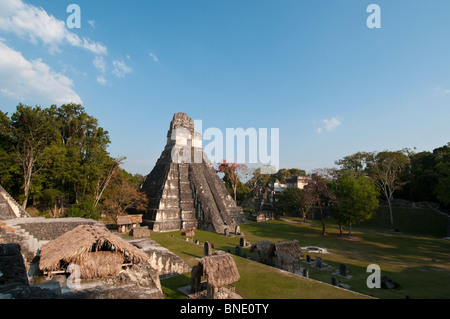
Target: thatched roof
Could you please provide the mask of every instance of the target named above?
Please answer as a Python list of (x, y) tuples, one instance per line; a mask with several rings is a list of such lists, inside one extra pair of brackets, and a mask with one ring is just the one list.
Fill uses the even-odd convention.
[(142, 223), (142, 214), (138, 214), (140, 215), (130, 215), (118, 216), (116, 219), (116, 224), (120, 226), (123, 225), (138, 224)]
[(293, 240), (295, 241), (289, 241), (279, 242), (274, 244), (270, 247), (269, 252), (268, 251), (269, 256), (276, 256), (280, 257), (285, 256), (290, 256), (294, 259), (299, 259), (304, 257), (303, 253), (300, 246), (299, 245), (297, 240)]
[(269, 240), (265, 240), (263, 241), (255, 242), (255, 243), (251, 245), (250, 250), (251, 253), (258, 251), (261, 256), (268, 256), (269, 251), (274, 244)]
[(134, 223), (138, 224), (142, 223), (142, 219), (143, 215), (141, 214), (135, 214), (127, 216), (131, 219), (132, 223)]
[(201, 259), (197, 267), (199, 273), (203, 276), (207, 277), (208, 284), (214, 287), (222, 287), (233, 283), (239, 280), (240, 276), (234, 260), (231, 254), (225, 253), (225, 254), (206, 256)]
[(149, 259), (148, 255), (139, 249), (127, 242), (123, 239), (102, 228), (92, 225), (81, 225), (67, 232), (61, 236), (47, 243), (41, 247), (39, 269), (44, 270), (51, 271), (60, 269), (61, 262), (67, 264), (74, 263), (80, 265), (86, 260), (87, 256), (92, 256), (91, 252), (106, 251), (119, 253), (122, 257), (122, 261), (126, 260), (135, 263), (145, 262)]

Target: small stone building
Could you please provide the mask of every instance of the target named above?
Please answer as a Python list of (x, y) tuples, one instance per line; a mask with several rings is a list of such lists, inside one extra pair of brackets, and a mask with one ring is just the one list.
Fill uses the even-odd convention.
[(240, 276), (232, 255), (225, 253), (216, 255), (206, 256), (199, 261), (198, 265), (193, 267), (191, 274), (191, 290), (197, 294), (201, 288), (201, 277), (205, 276), (207, 280), (206, 287), (206, 299), (221, 299), (230, 298), (230, 290), (220, 289), (237, 282), (240, 278)]
[(142, 216), (144, 215), (140, 214), (141, 215), (135, 214), (137, 215), (132, 215), (118, 216), (116, 220), (116, 225), (117, 223), (119, 233), (126, 233), (132, 230), (137, 227), (139, 227), (142, 222)]
[(253, 254), (252, 259), (258, 262), (266, 264), (291, 272), (295, 272), (299, 264), (298, 263), (300, 259), (304, 257), (304, 255), (299, 245), (297, 240), (274, 243), (267, 240), (254, 243), (251, 247), (249, 251)]
[(291, 272), (295, 272), (299, 265), (299, 260), (304, 257), (304, 255), (299, 245), (297, 240), (292, 241), (287, 241), (275, 243), (270, 246), (268, 254), (269, 258), (273, 258), (274, 264), (275, 267)]

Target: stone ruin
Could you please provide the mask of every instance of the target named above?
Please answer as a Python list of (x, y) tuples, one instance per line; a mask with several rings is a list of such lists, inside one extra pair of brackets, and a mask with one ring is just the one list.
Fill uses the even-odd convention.
[(167, 137), (167, 142), (165, 148), (152, 171), (145, 179), (140, 189), (146, 193), (149, 200), (148, 208), (143, 218), (143, 222), (148, 225), (156, 232), (166, 232), (192, 228), (196, 228), (223, 234), (225, 228), (235, 229), (236, 225), (245, 222), (245, 216), (241, 207), (237, 206), (202, 149), (202, 138), (200, 133), (195, 132), (193, 120), (184, 113), (176, 113), (171, 122)]

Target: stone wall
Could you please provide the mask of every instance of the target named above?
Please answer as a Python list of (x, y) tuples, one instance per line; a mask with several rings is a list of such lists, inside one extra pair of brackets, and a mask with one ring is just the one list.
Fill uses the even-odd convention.
[(59, 218), (55, 219), (29, 218), (28, 219), (18, 220), (15, 224), (29, 233), (40, 241), (46, 241), (54, 239), (75, 228), (80, 225), (95, 225), (104, 228), (105, 226), (101, 223), (97, 221), (91, 219), (77, 218)]
[(171, 252), (167, 249), (161, 246), (154, 241), (147, 238), (141, 239), (129, 239), (128, 242), (139, 248), (150, 256), (149, 264), (156, 270), (159, 276), (165, 276), (177, 274), (182, 274), (190, 271), (191, 269), (188, 265), (183, 259)]

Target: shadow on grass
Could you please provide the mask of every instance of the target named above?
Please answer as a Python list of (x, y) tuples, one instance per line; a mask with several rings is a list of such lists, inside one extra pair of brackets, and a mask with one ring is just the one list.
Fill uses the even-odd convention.
[(189, 272), (185, 274), (179, 275), (163, 279), (161, 279), (161, 286), (165, 299), (188, 299), (188, 297), (179, 291), (177, 288), (189, 285), (191, 281)]

